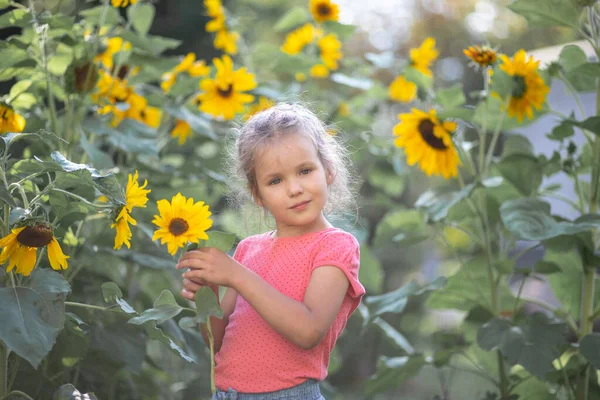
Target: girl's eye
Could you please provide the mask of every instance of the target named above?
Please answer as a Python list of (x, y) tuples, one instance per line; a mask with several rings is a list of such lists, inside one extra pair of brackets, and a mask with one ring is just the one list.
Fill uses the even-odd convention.
[(279, 183), (280, 179), (281, 180), (280, 178), (277, 178), (273, 180), (269, 183), (269, 185), (273, 185)]
[(307, 174), (311, 172), (312, 170), (307, 168), (307, 169), (302, 170), (301, 173), (302, 174), (306, 175)]

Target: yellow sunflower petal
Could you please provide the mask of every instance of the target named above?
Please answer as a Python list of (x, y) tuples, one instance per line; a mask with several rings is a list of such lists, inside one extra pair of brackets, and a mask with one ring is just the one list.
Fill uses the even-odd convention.
[(65, 255), (62, 251), (60, 245), (54, 236), (48, 245), (47, 244), (48, 257), (51, 267), (55, 270), (68, 269), (68, 264), (66, 260), (71, 257)]

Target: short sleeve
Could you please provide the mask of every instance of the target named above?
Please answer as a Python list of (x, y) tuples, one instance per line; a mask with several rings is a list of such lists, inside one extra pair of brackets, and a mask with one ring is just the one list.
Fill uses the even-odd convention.
[(357, 240), (350, 233), (339, 231), (330, 234), (321, 240), (313, 262), (311, 271), (322, 266), (334, 266), (339, 268), (344, 272), (350, 283), (348, 294), (355, 299), (360, 299), (365, 293), (365, 289), (358, 279), (360, 263), (360, 246)]

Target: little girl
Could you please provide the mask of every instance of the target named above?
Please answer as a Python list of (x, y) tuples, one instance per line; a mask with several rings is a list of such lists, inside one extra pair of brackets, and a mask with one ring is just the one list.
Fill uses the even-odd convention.
[(220, 305), (224, 313), (223, 319), (211, 318), (216, 354), (215, 380), (217, 392), (213, 399), (253, 399), (322, 400), (318, 382), (326, 378), (330, 354), (348, 319), (358, 305), (365, 291), (358, 279), (359, 265), (359, 243), (351, 234), (332, 226), (324, 215), (352, 203), (346, 153), (334, 138), (328, 134), (322, 122), (310, 111), (300, 105), (280, 104), (255, 115), (243, 126), (237, 139), (233, 170), (245, 180), (245, 186), (254, 203), (272, 215), (276, 226), (275, 230), (249, 237), (240, 242), (232, 258), (216, 248), (204, 248), (186, 253), (179, 261), (177, 268), (185, 268), (182, 295), (191, 300), (202, 285), (210, 285), (217, 294), (218, 284), (227, 287)]

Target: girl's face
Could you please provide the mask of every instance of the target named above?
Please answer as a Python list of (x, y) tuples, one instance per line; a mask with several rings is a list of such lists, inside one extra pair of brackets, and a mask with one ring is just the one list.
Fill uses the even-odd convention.
[(324, 229), (330, 226), (322, 214), (322, 210), (326, 204), (328, 192), (328, 186), (334, 180), (330, 172), (326, 171), (319, 158), (315, 146), (309, 138), (300, 134), (293, 133), (279, 136), (274, 142), (257, 153), (255, 171), (257, 186), (257, 192), (254, 197), (257, 204), (268, 209), (276, 221), (278, 236), (293, 236), (312, 231)]

